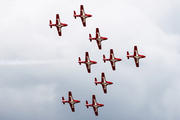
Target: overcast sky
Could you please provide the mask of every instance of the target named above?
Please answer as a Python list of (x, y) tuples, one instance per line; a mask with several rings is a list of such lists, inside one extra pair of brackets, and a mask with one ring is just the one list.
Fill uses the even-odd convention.
[[(105, 0), (45, 0), (33, 0), (29, 1), (19, 0), (0, 0), (0, 34), (0, 120), (70, 120), (74, 119), (83, 120), (103, 120), (110, 120), (108, 119), (119, 120), (180, 120), (180, 77), (179, 73), (180, 69), (180, 9), (180, 0), (153, 0), (149, 1), (139, 0), (113, 0), (109, 1)], [(109, 62), (104, 63), (102, 60), (103, 53), (108, 59), (110, 48), (114, 50), (115, 57), (121, 58), (123, 60), (116, 63), (116, 71), (113, 72)], [(146, 55), (146, 58), (140, 60), (140, 68), (136, 67), (133, 59), (127, 59), (126, 56), (128, 50), (132, 55), (135, 44), (138, 48), (139, 54)], [(67, 27), (62, 28), (62, 37), (58, 36), (56, 28), (49, 29), (49, 20), (55, 23), (56, 14), (59, 14), (62, 23), (68, 23)], [(100, 81), (102, 72), (104, 72), (107, 81), (111, 81), (115, 84), (108, 86), (108, 93), (104, 95), (101, 85), (95, 86), (94, 81), (95, 76)], [(80, 5), (84, 5), (85, 13), (92, 14), (92, 18), (87, 18), (87, 27), (83, 27), (80, 18), (74, 19), (73, 14), (74, 9), (78, 15), (80, 12)], [(102, 50), (99, 50), (95, 41), (90, 42), (88, 38), (90, 32), (94, 38), (96, 28), (99, 28), (101, 36), (109, 38), (102, 42)], [(97, 64), (91, 66), (91, 73), (88, 73), (84, 64), (78, 65), (78, 57), (84, 60), (85, 56), (85, 52), (89, 52), (91, 60), (97, 61)], [(73, 98), (82, 101), (75, 105), (75, 112), (72, 112), (68, 104), (62, 105), (62, 95), (68, 100), (68, 91), (72, 91)], [(98, 103), (104, 104), (104, 107), (98, 108), (99, 116), (95, 116), (94, 112), (92, 108), (87, 109), (84, 102), (88, 100), (90, 104), (94, 93)]]

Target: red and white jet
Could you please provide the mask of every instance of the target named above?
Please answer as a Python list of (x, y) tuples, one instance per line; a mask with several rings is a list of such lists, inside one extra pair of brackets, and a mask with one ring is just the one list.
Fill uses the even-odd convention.
[(93, 16), (89, 14), (85, 14), (85, 12), (82, 4), (80, 7), (80, 15), (76, 15), (76, 12), (74, 10), (74, 17), (76, 20), (76, 17), (80, 17), (84, 27), (86, 27), (86, 18), (91, 17)]
[(90, 65), (98, 63), (96, 61), (92, 61), (90, 60), (88, 52), (86, 52), (85, 55), (85, 61), (81, 61), (81, 58), (79, 56), (79, 61), (78, 62), (80, 66), (82, 62), (83, 63), (86, 64), (87, 69), (88, 73), (91, 73), (91, 70)]
[(146, 56), (138, 54), (138, 51), (137, 46), (134, 46), (134, 55), (129, 55), (129, 52), (127, 50), (127, 57), (129, 60), (129, 57), (133, 57), (135, 61), (136, 67), (139, 67), (139, 59), (141, 58), (145, 58)]
[(97, 78), (95, 78), (95, 82), (94, 82), (97, 86), (97, 84), (101, 84), (103, 89), (104, 93), (107, 93), (107, 85), (109, 85), (113, 84), (113, 82), (107, 81), (106, 80), (105, 75), (106, 74), (102, 73), (101, 78), (101, 82), (97, 82)]
[(50, 24), (49, 25), (51, 29), (53, 25), (54, 26), (58, 29), (57, 30), (60, 37), (62, 35), (61, 28), (67, 26), (67, 24), (63, 23), (60, 22), (60, 19), (59, 14), (56, 14), (56, 24), (52, 24), (52, 21), (50, 19)]
[(115, 70), (115, 62), (120, 61), (123, 59), (117, 58), (114, 57), (113, 49), (110, 49), (110, 59), (106, 59), (104, 54), (103, 57), (104, 64), (106, 61), (110, 61), (111, 65), (113, 70)]
[(74, 104), (77, 103), (81, 102), (79, 100), (75, 100), (73, 99), (71, 91), (69, 91), (69, 100), (66, 101), (63, 96), (62, 98), (62, 102), (63, 104), (68, 103), (69, 103), (71, 108), (72, 112), (75, 112)]
[(96, 40), (98, 47), (99, 49), (103, 48), (101, 46), (101, 41), (109, 39), (106, 37), (101, 37), (100, 35), (99, 28), (96, 28), (96, 37), (94, 38), (91, 37), (91, 34), (89, 34), (89, 39), (91, 43), (93, 41), (91, 40)]
[(95, 115), (98, 116), (98, 107), (101, 107), (105, 105), (97, 103), (95, 95), (92, 95), (92, 104), (88, 104), (88, 101), (86, 99), (86, 105), (87, 109), (89, 106), (93, 107)]

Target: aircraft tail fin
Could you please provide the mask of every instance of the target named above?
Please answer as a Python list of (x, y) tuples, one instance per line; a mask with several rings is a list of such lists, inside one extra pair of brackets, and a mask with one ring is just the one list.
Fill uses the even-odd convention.
[[(64, 98), (64, 97), (62, 97), (62, 101), (66, 100)], [(62, 103), (65, 104), (65, 102)]]
[(97, 78), (95, 78), (95, 83), (97, 86)]
[(81, 58), (79, 56), (79, 62), (78, 62), (80, 66), (81, 64)]
[(51, 29), (52, 27), (52, 21), (50, 19), (50, 24), (49, 25)]
[(76, 20), (76, 12), (74, 10), (74, 17)]
[(129, 52), (127, 50), (127, 57), (129, 60)]
[(89, 39), (91, 43), (92, 42), (92, 38), (90, 33), (89, 35)]
[(87, 99), (86, 102), (86, 107), (89, 108)]
[(104, 54), (103, 57), (104, 64), (106, 61), (105, 59), (106, 59)]

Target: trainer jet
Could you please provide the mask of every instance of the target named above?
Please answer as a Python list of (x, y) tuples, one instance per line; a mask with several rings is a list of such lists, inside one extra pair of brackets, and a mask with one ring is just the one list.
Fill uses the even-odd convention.
[(57, 30), (60, 37), (62, 34), (61, 28), (67, 26), (67, 24), (63, 23), (60, 22), (60, 19), (59, 14), (56, 14), (56, 24), (52, 24), (52, 21), (50, 19), (50, 24), (49, 25), (51, 29), (53, 25), (54, 26), (58, 29)]
[(96, 40), (98, 47), (99, 49), (103, 48), (101, 46), (101, 41), (106, 40), (109, 38), (103, 37), (100, 36), (99, 28), (96, 28), (96, 37), (94, 38), (91, 37), (91, 34), (89, 34), (89, 39), (91, 43), (93, 41), (91, 40)]
[(108, 59), (105, 58), (105, 55), (103, 55), (103, 60), (105, 64), (106, 61), (110, 61), (111, 65), (113, 70), (115, 70), (115, 62), (120, 61), (123, 59), (117, 58), (114, 57), (113, 49), (110, 49), (110, 58)]
[(96, 61), (92, 61), (90, 60), (88, 52), (86, 52), (85, 55), (85, 61), (81, 61), (81, 58), (79, 56), (79, 61), (78, 62), (80, 66), (82, 62), (83, 63), (86, 64), (87, 69), (88, 73), (91, 73), (91, 70), (90, 65), (98, 63)]
[(95, 95), (92, 95), (92, 104), (88, 104), (88, 101), (86, 99), (86, 105), (87, 109), (89, 106), (93, 107), (95, 115), (98, 116), (98, 107), (101, 107), (105, 105), (97, 103)]
[(95, 78), (95, 82), (94, 82), (97, 86), (97, 84), (101, 84), (103, 89), (104, 93), (107, 93), (107, 85), (109, 85), (113, 84), (113, 82), (107, 81), (106, 82), (105, 75), (106, 74), (102, 73), (101, 78), (101, 82), (97, 82), (97, 78)]
[(77, 103), (81, 102), (79, 100), (75, 100), (73, 99), (71, 91), (69, 91), (69, 99), (70, 100), (66, 101), (63, 96), (62, 98), (62, 102), (63, 104), (68, 103), (69, 103), (69, 104), (71, 108), (72, 112), (75, 112), (74, 104)]
[(127, 57), (129, 60), (129, 57), (133, 57), (135, 61), (136, 67), (139, 67), (139, 59), (141, 58), (145, 58), (146, 56), (138, 54), (138, 51), (137, 46), (134, 46), (134, 55), (129, 55), (129, 52), (127, 50)]
[(91, 17), (93, 16), (89, 14), (85, 14), (84, 8), (82, 4), (80, 7), (80, 15), (76, 15), (76, 12), (74, 10), (74, 17), (76, 20), (76, 17), (80, 17), (84, 27), (86, 27), (86, 18)]

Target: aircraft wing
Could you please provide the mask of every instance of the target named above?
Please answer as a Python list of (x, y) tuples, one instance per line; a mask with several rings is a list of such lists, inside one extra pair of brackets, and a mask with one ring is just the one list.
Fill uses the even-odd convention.
[(73, 99), (71, 91), (69, 91), (68, 95), (69, 93), (69, 101), (71, 101)]
[(98, 116), (98, 108), (94, 107), (93, 107), (95, 115)]
[(113, 70), (115, 70), (115, 62), (110, 61), (111, 65)]
[(74, 104), (69, 103), (72, 111), (75, 112)]
[(82, 4), (80, 7), (80, 15), (84, 15), (85, 14), (84, 9)]
[(59, 27), (57, 27), (57, 31), (60, 37), (62, 35), (61, 30), (61, 28)]
[(134, 56), (138, 55), (138, 51), (137, 46), (134, 46)]
[(136, 66), (137, 67), (139, 67), (139, 59), (135, 58), (134, 58)]
[(110, 49), (110, 59), (114, 59), (114, 56), (113, 49)]
[(102, 86), (104, 93), (107, 93), (107, 86), (103, 84), (102, 85)]
[(99, 49), (102, 49), (101, 45), (101, 41), (96, 40), (97, 44)]
[(88, 73), (91, 73), (91, 70), (90, 65), (86, 64), (87, 69)]
[(82, 18), (81, 16), (81, 20), (84, 27), (86, 27), (86, 18)]
[(96, 28), (96, 38), (99, 38), (100, 36), (99, 28)]
[(56, 14), (56, 25), (60, 24), (60, 19), (59, 14)]
[(85, 55), (85, 62), (88, 62), (90, 60), (88, 52), (86, 52)]

